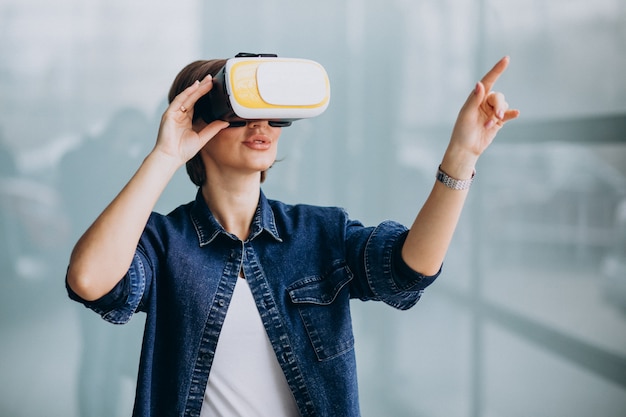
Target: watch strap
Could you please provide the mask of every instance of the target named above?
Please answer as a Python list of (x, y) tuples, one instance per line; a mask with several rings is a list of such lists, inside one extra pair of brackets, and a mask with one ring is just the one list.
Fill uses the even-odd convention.
[(465, 190), (469, 189), (472, 184), (475, 176), (475, 170), (472, 174), (471, 178), (463, 180), (456, 179), (450, 176), (442, 170), (440, 165), (437, 171), (436, 179), (442, 183), (447, 187), (454, 190)]

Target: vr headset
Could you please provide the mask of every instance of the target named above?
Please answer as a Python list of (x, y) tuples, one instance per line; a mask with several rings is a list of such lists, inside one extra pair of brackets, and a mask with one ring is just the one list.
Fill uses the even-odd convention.
[(213, 89), (198, 102), (201, 117), (208, 122), (218, 119), (230, 122), (232, 126), (244, 126), (247, 120), (268, 120), (270, 125), (276, 127), (287, 127), (295, 120), (318, 116), (326, 110), (330, 99), (330, 82), (325, 69), (318, 63), (310, 60), (290, 58), (280, 58), (273, 54), (258, 54), (240, 53), (234, 58), (228, 59), (225, 65), (213, 78)]

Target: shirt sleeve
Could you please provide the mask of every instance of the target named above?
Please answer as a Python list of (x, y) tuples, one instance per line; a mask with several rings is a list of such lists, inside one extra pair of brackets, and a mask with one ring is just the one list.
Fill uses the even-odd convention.
[(130, 267), (127, 273), (116, 285), (111, 291), (99, 299), (92, 301), (84, 300), (73, 291), (66, 282), (66, 288), (70, 299), (78, 302), (97, 313), (105, 320), (114, 324), (125, 324), (130, 320), (134, 313), (138, 311), (142, 300), (147, 289), (147, 282), (149, 282), (149, 274), (150, 268), (146, 268), (147, 258), (143, 256), (141, 251), (137, 249)]
[(406, 227), (396, 222), (386, 221), (373, 228), (359, 228), (358, 223), (349, 225), (348, 229), (355, 228), (352, 232), (348, 232), (349, 247), (348, 254), (351, 268), (357, 277), (357, 282), (352, 286), (356, 289), (355, 296), (364, 300), (372, 299), (382, 301), (395, 308), (405, 310), (415, 305), (420, 298), (425, 288), (429, 286), (439, 275), (441, 271), (431, 277), (413, 270), (403, 260), (401, 254), (402, 246), (408, 233)]

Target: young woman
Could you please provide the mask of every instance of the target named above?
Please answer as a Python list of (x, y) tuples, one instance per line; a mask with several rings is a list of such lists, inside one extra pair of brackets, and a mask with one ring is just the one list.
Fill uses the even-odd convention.
[[(80, 239), (72, 252), (66, 280), (70, 296), (114, 323), (125, 323), (138, 310), (147, 313), (134, 412), (134, 416), (359, 416), (356, 372), (349, 304), (349, 299), (378, 300), (400, 309), (411, 308), (438, 275), (474, 175), (477, 160), (505, 123), (520, 113), (509, 108), (503, 95), (490, 90), (510, 62), (505, 56), (477, 83), (460, 112), (430, 195), (409, 230), (393, 221), (367, 228), (338, 208), (283, 204), (266, 198), (260, 188), (265, 172), (275, 161), (281, 128), (266, 120), (248, 120), (235, 127), (224, 121), (199, 118), (198, 108), (212, 87), (212, 77), (224, 64), (224, 60), (196, 61), (181, 71), (170, 90), (170, 104), (162, 118), (156, 144), (129, 182)], [(165, 216), (151, 212), (158, 198), (177, 169), (186, 164), (191, 180), (199, 187), (196, 199)]]

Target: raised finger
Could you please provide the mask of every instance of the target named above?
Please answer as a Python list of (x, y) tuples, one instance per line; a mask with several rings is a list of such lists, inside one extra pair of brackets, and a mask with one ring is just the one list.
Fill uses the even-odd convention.
[(502, 93), (496, 92), (492, 92), (487, 96), (486, 101), (487, 104), (498, 119), (503, 119), (506, 111), (508, 110), (509, 106), (505, 99), (505, 97)]
[(492, 87), (500, 76), (506, 69), (508, 66), (510, 59), (507, 55), (501, 59), (501, 60), (497, 62), (491, 70), (485, 74), (481, 81), (485, 87), (485, 91), (487, 92), (491, 91)]
[(516, 109), (511, 109), (506, 111), (503, 118), (502, 117), (502, 121), (507, 122), (511, 120), (515, 119), (520, 115), (520, 111)]
[(170, 104), (170, 109), (173, 111), (178, 111), (182, 113), (185, 113), (192, 109), (199, 98), (203, 96), (211, 90), (212, 86), (212, 79), (211, 75), (207, 75), (202, 81), (196, 81), (195, 83), (188, 87), (175, 97)]
[(213, 137), (220, 131), (224, 129), (229, 127), (229, 123), (225, 121), (219, 120), (214, 120), (202, 129), (199, 133), (202, 138), (206, 141), (210, 140)]

